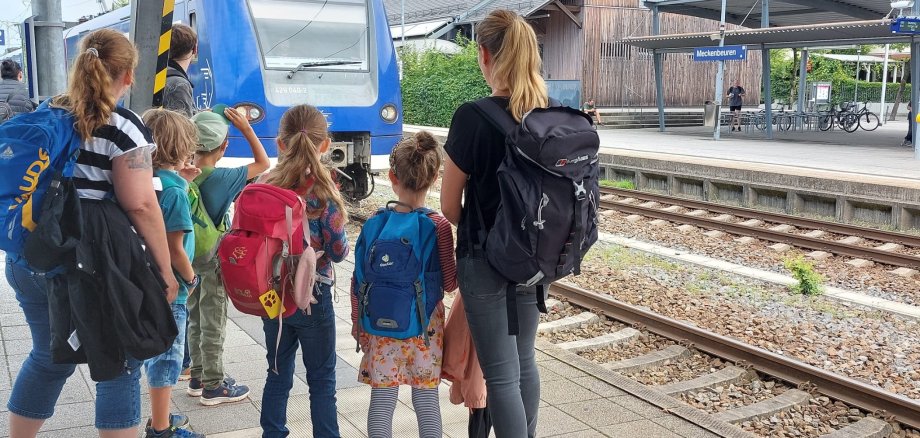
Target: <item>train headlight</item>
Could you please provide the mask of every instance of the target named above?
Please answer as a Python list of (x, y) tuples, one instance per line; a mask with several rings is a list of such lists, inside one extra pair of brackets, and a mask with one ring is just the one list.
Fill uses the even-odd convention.
[(247, 118), (250, 123), (256, 123), (260, 121), (264, 118), (264, 110), (255, 104), (249, 103), (242, 103), (234, 106), (234, 108), (242, 115)]
[(386, 104), (381, 110), (380, 114), (382, 119), (387, 123), (393, 123), (397, 120), (398, 116), (398, 112), (396, 108), (393, 104)]

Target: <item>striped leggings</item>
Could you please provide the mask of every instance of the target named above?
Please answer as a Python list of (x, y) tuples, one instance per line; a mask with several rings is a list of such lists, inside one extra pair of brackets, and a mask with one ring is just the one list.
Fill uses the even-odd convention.
[[(385, 388), (372, 388), (370, 406), (367, 425), (369, 438), (391, 438), (393, 418), (398, 398), (399, 387), (387, 387)], [(442, 438), (442, 424), (439, 406), (438, 388), (422, 389), (412, 388), (412, 401), (417, 419), (420, 438)]]

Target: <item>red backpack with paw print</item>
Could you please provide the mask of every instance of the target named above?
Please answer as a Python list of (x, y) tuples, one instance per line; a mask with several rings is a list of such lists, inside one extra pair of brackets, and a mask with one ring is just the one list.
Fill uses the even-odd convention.
[(295, 291), (295, 275), (299, 261), (303, 258), (315, 260), (315, 252), (304, 244), (309, 232), (305, 216), (306, 204), (302, 197), (293, 191), (266, 184), (251, 184), (244, 189), (236, 202), (236, 207), (230, 231), (220, 243), (217, 251), (224, 286), (228, 296), (236, 308), (244, 313), (271, 319), (290, 316), (299, 308), (308, 308), (312, 291)]

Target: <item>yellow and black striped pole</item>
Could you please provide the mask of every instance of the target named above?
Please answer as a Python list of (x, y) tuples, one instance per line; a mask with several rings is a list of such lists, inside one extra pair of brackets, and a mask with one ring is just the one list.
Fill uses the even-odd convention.
[(146, 0), (131, 2), (131, 38), (139, 52), (139, 60), (135, 75), (135, 81), (128, 99), (128, 105), (133, 111), (140, 113), (152, 107), (161, 106), (166, 83), (167, 68), (171, 41), (171, 31), (173, 19), (175, 0)]
[(163, 6), (162, 17), (160, 27), (160, 32), (154, 90), (152, 105), (156, 107), (162, 106), (163, 96), (166, 84), (167, 70), (171, 40), (171, 32), (173, 19), (174, 5), (174, 0), (163, 0)]

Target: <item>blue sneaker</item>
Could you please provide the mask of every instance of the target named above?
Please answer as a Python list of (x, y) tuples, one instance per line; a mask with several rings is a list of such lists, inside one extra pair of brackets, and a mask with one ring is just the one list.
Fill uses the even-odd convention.
[[(179, 414), (174, 414), (170, 413), (170, 427), (177, 429), (185, 428), (189, 425), (189, 420), (187, 416)], [(148, 421), (146, 425), (146, 429), (151, 429), (152, 424), (152, 420), (148, 419)]]
[(225, 382), (213, 390), (203, 390), (200, 400), (200, 403), (205, 406), (214, 406), (224, 403), (228, 403), (240, 401), (248, 397), (250, 392), (249, 388), (244, 385), (230, 385)]
[(149, 425), (146, 429), (145, 438), (206, 438), (204, 434), (197, 433), (186, 429), (179, 429), (172, 427), (160, 432), (156, 432)]
[[(191, 378), (188, 385), (187, 391), (187, 395), (191, 397), (200, 397), (204, 389), (200, 379), (196, 378)], [(231, 377), (225, 377), (224, 384), (228, 386), (234, 386), (237, 382)]]

